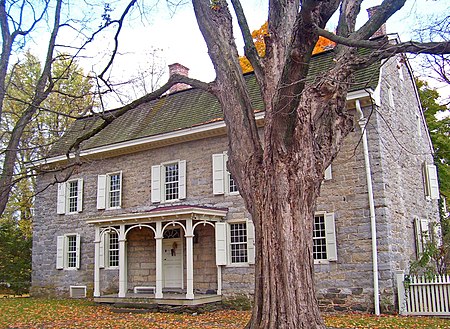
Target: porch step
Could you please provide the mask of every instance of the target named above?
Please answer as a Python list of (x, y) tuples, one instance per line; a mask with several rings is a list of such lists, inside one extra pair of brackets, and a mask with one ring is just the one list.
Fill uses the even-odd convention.
[(199, 314), (206, 312), (210, 312), (220, 310), (225, 306), (220, 302), (213, 303), (198, 305), (186, 305), (182, 306), (164, 305), (153, 304), (137, 303), (113, 303), (111, 310), (114, 313), (131, 313), (140, 314), (154, 312), (162, 313)]

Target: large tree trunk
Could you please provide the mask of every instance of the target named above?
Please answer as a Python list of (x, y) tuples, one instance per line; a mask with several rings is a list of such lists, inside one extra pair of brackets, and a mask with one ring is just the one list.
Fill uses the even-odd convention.
[[(310, 329), (325, 328), (315, 295), (314, 285), (312, 245), (314, 210), (324, 171), (337, 153), (343, 137), (349, 132), (352, 125), (345, 107), (349, 69), (329, 73), (329, 78), (311, 85), (305, 85), (311, 54), (318, 37), (313, 28), (313, 21), (319, 22), (334, 10), (325, 10), (323, 16), (317, 16), (316, 6), (321, 6), (322, 2), (309, 1), (298, 16), (298, 0), (272, 1), (273, 16), (269, 16), (269, 27), (275, 26), (271, 32), (265, 58), (257, 63), (255, 74), (264, 102), (265, 118), (264, 137), (261, 141), (254, 117), (254, 110), (246, 83), (239, 66), (237, 52), (232, 33), (232, 19), (225, 0), (216, 1), (214, 6), (207, 0), (193, 0), (198, 24), (206, 42), (217, 76), (210, 88), (217, 97), (223, 110), (229, 139), (228, 168), (235, 180), (256, 227), (256, 256), (255, 291), (253, 314), (247, 328), (282, 329)], [(295, 38), (288, 37), (293, 33)]]
[(255, 276), (255, 292), (253, 313), (248, 328), (280, 329), (285, 328), (321, 328), (325, 327), (320, 315), (315, 294), (313, 278), (312, 240), (314, 208), (318, 187), (315, 183), (310, 180), (307, 173), (300, 168), (298, 159), (288, 157), (278, 161), (272, 166), (265, 167), (265, 181), (261, 183), (261, 189), (255, 198), (257, 203), (254, 207), (255, 224), (257, 239), (256, 249), (257, 253)]

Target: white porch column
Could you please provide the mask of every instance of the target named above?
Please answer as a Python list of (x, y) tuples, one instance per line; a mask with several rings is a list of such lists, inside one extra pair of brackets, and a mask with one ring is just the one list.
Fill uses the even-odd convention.
[(94, 255), (94, 297), (100, 297), (100, 269), (99, 265), (100, 245), (100, 227), (96, 226), (95, 229), (95, 238), (94, 242), (95, 246)]
[(119, 292), (118, 297), (124, 297), (126, 296), (127, 288), (127, 270), (126, 261), (127, 263), (126, 256), (126, 243), (125, 230), (125, 226), (123, 223), (121, 226), (120, 224), (119, 241)]
[(186, 299), (194, 299), (193, 286), (193, 233), (192, 218), (188, 218), (186, 221), (186, 263), (187, 286)]
[(217, 295), (222, 295), (222, 267), (221, 265), (217, 265)]
[(159, 222), (156, 222), (156, 234), (155, 238), (156, 242), (156, 287), (155, 298), (163, 298), (162, 287), (163, 282), (162, 271), (162, 241), (163, 237), (162, 232), (162, 225), (161, 221), (157, 221)]

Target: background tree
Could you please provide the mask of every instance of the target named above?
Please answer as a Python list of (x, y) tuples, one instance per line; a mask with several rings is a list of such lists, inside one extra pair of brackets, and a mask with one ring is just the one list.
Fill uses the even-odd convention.
[(446, 106), (438, 103), (439, 95), (436, 89), (431, 88), (426, 81), (416, 80), (420, 99), (435, 151), (435, 163), (438, 168), (439, 176), (440, 192), (447, 200), (450, 195), (450, 125), (449, 108)]
[[(264, 37), (268, 35), (268, 22), (266, 21), (259, 29), (252, 32), (252, 36), (255, 47), (257, 52), (260, 57), (265, 57), (265, 46)], [(312, 55), (317, 54), (326, 50), (333, 49), (336, 43), (324, 37), (320, 36), (313, 50)], [(239, 56), (239, 60), (243, 73), (247, 73), (253, 71), (251, 64), (244, 54), (244, 56)]]
[(32, 242), (31, 235), (27, 233), (22, 228), (18, 226), (16, 221), (12, 219), (0, 219), (0, 292), (10, 293), (11, 291), (16, 294), (22, 294), (28, 291), (31, 281), (31, 250)]
[[(67, 112), (60, 112), (59, 121), (52, 121), (53, 127), (46, 118), (50, 112), (55, 114), (60, 108), (55, 109), (51, 103), (63, 98), (65, 103), (71, 98), (69, 108), (78, 116), (83, 115), (93, 107), (89, 99), (80, 99), (80, 91), (87, 92), (86, 97), (93, 91), (81, 89), (58, 91), (58, 86), (63, 87), (68, 80), (67, 76), (78, 72), (77, 67), (71, 68), (76, 57), (81, 55), (89, 44), (101, 33), (113, 31), (112, 51), (102, 61), (106, 61), (104, 70), (97, 77), (97, 93), (99, 97), (113, 90), (113, 86), (108, 80), (107, 75), (117, 54), (118, 35), (122, 27), (125, 18), (136, 3), (136, 0), (129, 1), (118, 19), (113, 19), (104, 3), (100, 6), (104, 10), (103, 21), (99, 27), (98, 20), (93, 20), (90, 11), (83, 12), (81, 7), (72, 10), (71, 3), (60, 0), (18, 1), (0, 0), (0, 25), (2, 33), (2, 52), (0, 60), (0, 122), (4, 121), (0, 157), (1, 170), (0, 175), (0, 216), (4, 213), (9, 199), (11, 190), (21, 177), (16, 176), (19, 171), (17, 163), (28, 159), (18, 157), (23, 145), (28, 146), (30, 141), (41, 146), (40, 155), (48, 148), (48, 144), (39, 144), (39, 134), (32, 133), (33, 129), (42, 129), (44, 135), (49, 134), (56, 137), (66, 123)], [(30, 71), (31, 76), (24, 81), (8, 80), (8, 73), (11, 58), (22, 58), (27, 42), (33, 38), (43, 38), (48, 34), (47, 43), (41, 42), (48, 48), (40, 70)], [(29, 79), (35, 82), (31, 89), (21, 90), (21, 84), (29, 84)], [(70, 54), (61, 55), (57, 49), (70, 50)], [(95, 14), (95, 5), (85, 3)], [(41, 106), (48, 98), (48, 109)], [(89, 23), (97, 23), (94, 28), (88, 27)], [(59, 37), (62, 28), (65, 32), (64, 37)], [(52, 70), (54, 65), (61, 65), (56, 71)], [(84, 108), (75, 108), (84, 102)], [(32, 159), (31, 150), (28, 155)], [(38, 126), (32, 126), (33, 121)], [(61, 56), (63, 60), (57, 60)]]
[[(438, 168), (439, 187), (441, 196), (440, 202), (441, 206), (440, 210), (442, 233), (442, 245), (433, 243), (424, 260), (425, 262), (427, 255), (431, 259), (437, 259), (437, 263), (444, 258), (445, 264), (450, 264), (450, 220), (447, 208), (448, 210), (450, 191), (450, 125), (449, 108), (438, 103), (439, 95), (436, 89), (431, 88), (427, 82), (417, 79), (416, 81), (423, 110), (435, 151), (435, 163)], [(449, 266), (440, 266), (444, 269)]]
[[(60, 138), (63, 132), (78, 115), (90, 110), (93, 104), (93, 99), (90, 93), (92, 86), (88, 78), (84, 77), (83, 72), (70, 55), (59, 55), (55, 60), (52, 67), (52, 76), (57, 78), (52, 92), (45, 100), (28, 123), (21, 136), (16, 155), (17, 159), (15, 166), (9, 201), (3, 214), (0, 218), (0, 269), (1, 273), (0, 282), (10, 285), (11, 290), (16, 293), (26, 292), (30, 285), (31, 262), (32, 213), (34, 196), (36, 194), (34, 173), (27, 172), (26, 163), (44, 157), (53, 143)], [(1, 149), (5, 149), (4, 141), (11, 140), (11, 132), (26, 110), (32, 99), (36, 85), (42, 72), (42, 68), (38, 58), (27, 52), (23, 60), (13, 65), (7, 75), (8, 87), (4, 101), (4, 109), (0, 129), (2, 137), (0, 143)]]

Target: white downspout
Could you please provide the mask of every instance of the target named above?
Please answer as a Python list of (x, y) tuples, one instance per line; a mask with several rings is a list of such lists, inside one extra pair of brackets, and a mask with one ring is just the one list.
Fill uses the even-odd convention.
[(374, 297), (375, 315), (380, 315), (379, 291), (378, 276), (378, 268), (377, 245), (376, 222), (372, 181), (370, 166), (369, 152), (368, 147), (368, 142), (366, 130), (367, 119), (364, 117), (359, 100), (357, 98), (356, 103), (356, 109), (360, 116), (358, 122), (362, 132), (362, 137), (364, 153), (365, 167), (368, 192), (369, 205), (371, 225), (372, 254), (373, 264), (373, 277)]

